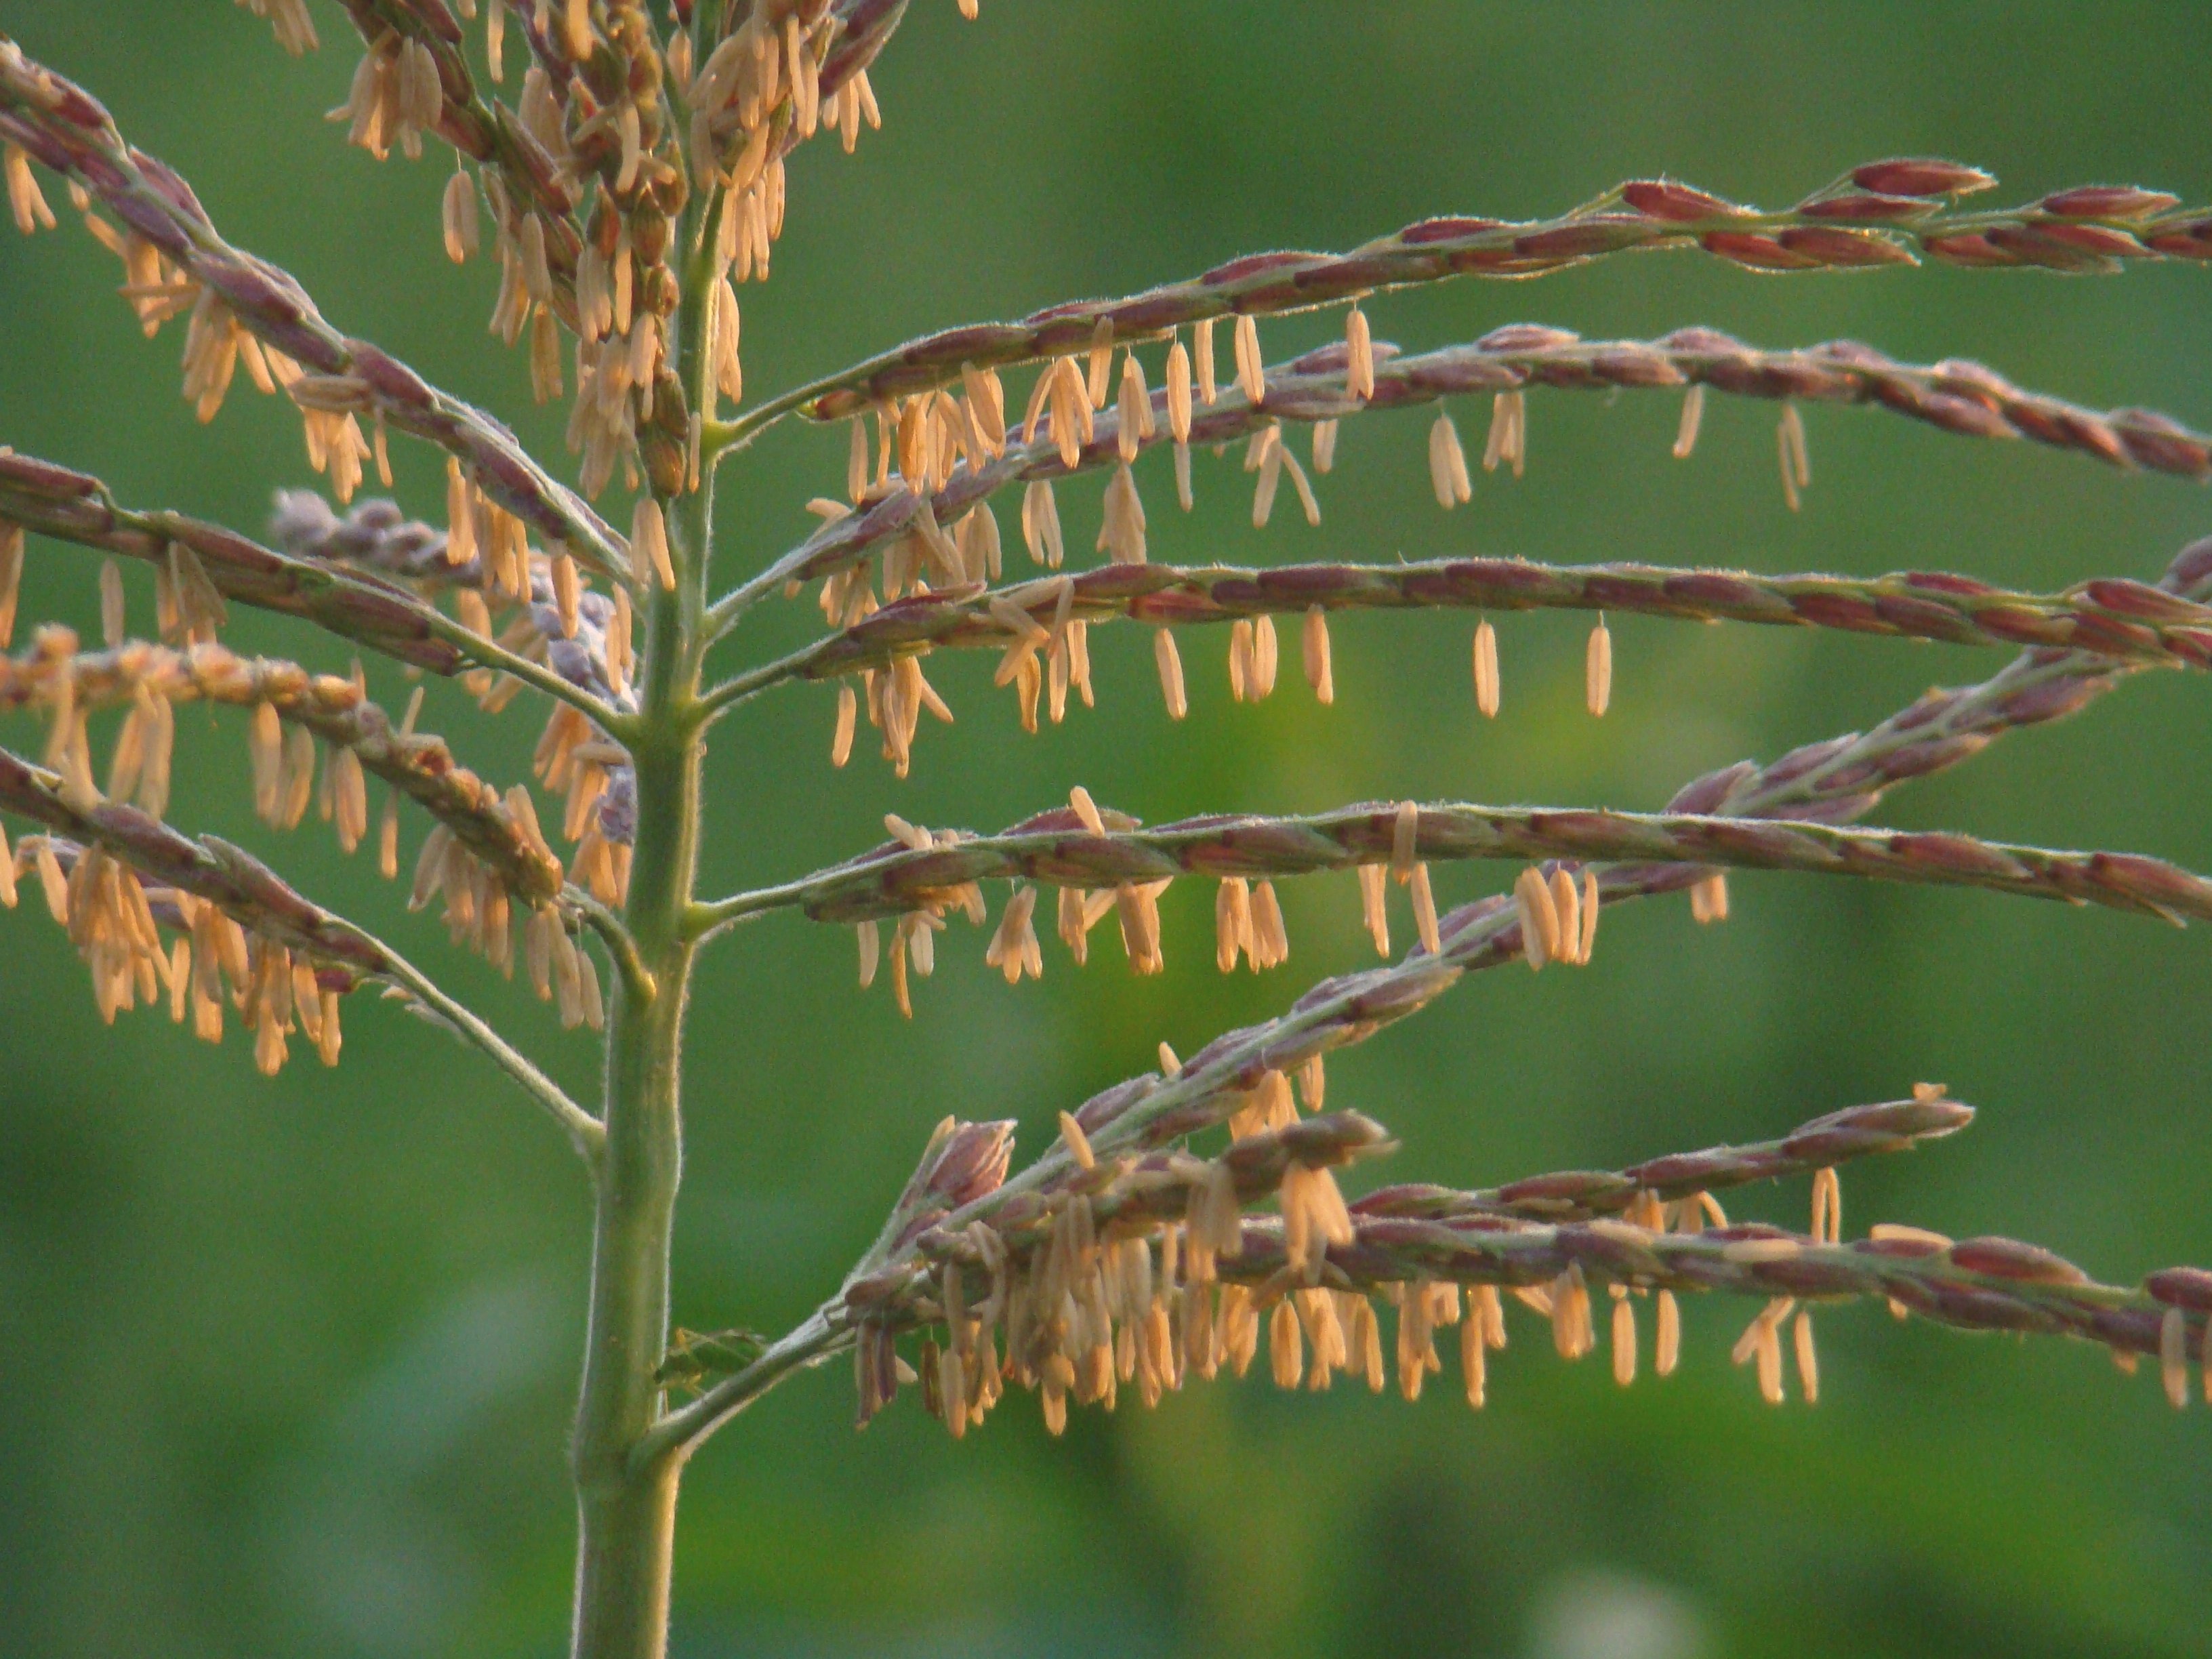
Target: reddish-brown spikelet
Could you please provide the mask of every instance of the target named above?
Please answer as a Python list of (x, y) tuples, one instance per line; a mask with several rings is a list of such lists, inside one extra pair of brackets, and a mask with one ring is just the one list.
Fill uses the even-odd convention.
[(1895, 158), (1857, 166), (1850, 176), (1858, 188), (1875, 193), (1904, 197), (1922, 197), (1972, 193), (1995, 185), (1995, 178), (1978, 168), (1947, 161), (1920, 158)]

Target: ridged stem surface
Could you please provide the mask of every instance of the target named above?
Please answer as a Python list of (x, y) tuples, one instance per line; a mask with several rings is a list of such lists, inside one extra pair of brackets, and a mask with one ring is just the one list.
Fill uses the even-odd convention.
[[(703, 744), (696, 708), (699, 623), (711, 530), (710, 493), (704, 489), (664, 499), (676, 588), (652, 586), (631, 752), (635, 764), (638, 819), (625, 920), (651, 981), (617, 999), (607, 1048), (606, 1149), (598, 1190), (587, 1352), (573, 1449), (580, 1524), (572, 1640), (572, 1659), (660, 1659), (665, 1653), (680, 1456), (672, 1449), (641, 1455), (664, 1404), (659, 1375), (668, 1331), (671, 1231), (682, 1165), (681, 1042), (694, 945), (684, 925), (694, 887), (701, 811)], [(677, 361), (688, 391), (696, 396), (708, 370), (699, 326), (708, 285), (691, 282), (676, 319)]]

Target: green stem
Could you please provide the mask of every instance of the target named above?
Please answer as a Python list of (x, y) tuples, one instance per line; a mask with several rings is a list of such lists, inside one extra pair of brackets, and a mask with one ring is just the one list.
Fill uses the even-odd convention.
[[(681, 1168), (680, 1043), (692, 948), (683, 926), (693, 885), (702, 749), (689, 708), (694, 678), (680, 594), (656, 596), (641, 736), (637, 747), (638, 830), (626, 921), (650, 980), (617, 998), (607, 1060), (606, 1145), (599, 1182), (588, 1346), (574, 1449), (580, 1528), (574, 1653), (577, 1659), (658, 1659), (664, 1650), (678, 1462), (670, 1457), (633, 1468), (631, 1453), (659, 1416), (662, 1400), (655, 1373), (663, 1356), (668, 1315), (670, 1234)], [(694, 564), (704, 514), (688, 502), (679, 518)]]
[(572, 1653), (579, 1659), (660, 1659), (665, 1650), (678, 1465), (665, 1460), (636, 1479), (599, 1494), (580, 1494), (580, 1540)]
[[(580, 1518), (572, 1659), (660, 1659), (665, 1655), (680, 1452), (647, 1446), (665, 1401), (658, 1378), (668, 1326), (671, 1231), (682, 1164), (680, 1059), (683, 1021), (694, 946), (685, 925), (695, 884), (704, 734), (697, 705), (700, 625), (711, 529), (710, 491), (663, 498), (678, 586), (652, 592), (637, 714), (627, 734), (636, 769), (637, 827), (625, 922), (641, 971), (626, 977), (612, 1017), (606, 1061), (605, 1150), (599, 1167), (587, 1350), (572, 1453)], [(694, 279), (674, 323), (678, 362), (689, 394), (697, 397), (704, 376), (699, 318), (708, 284)]]

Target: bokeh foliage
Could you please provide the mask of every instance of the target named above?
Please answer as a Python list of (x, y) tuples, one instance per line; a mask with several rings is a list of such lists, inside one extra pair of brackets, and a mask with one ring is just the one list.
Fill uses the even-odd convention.
[[(1743, 1310), (1690, 1304), (1683, 1372), (1622, 1392), (1518, 1326), (1485, 1412), (1221, 1384), (1047, 1437), (1023, 1408), (956, 1449), (909, 1403), (855, 1437), (842, 1376), (800, 1379), (704, 1452), (686, 1482), (677, 1653), (2188, 1654), (2212, 1650), (2206, 1426), (2082, 1346), (1966, 1339), (1855, 1310), (1823, 1319), (1824, 1403), (1770, 1411), (1724, 1354)], [(485, 1066), (390, 1011), (353, 1011), (344, 1066), (259, 1079), (240, 1039), (211, 1051), (143, 1013), (106, 1033), (58, 933), (27, 908), (7, 918), (0, 1053), (0, 1646), (51, 1656), (552, 1654), (562, 1640), (572, 1534), (561, 1450), (579, 1343), (588, 1206), (571, 1161)], [(1783, 202), (1875, 155), (1947, 152), (1999, 172), (2007, 196), (2109, 179), (2212, 193), (2196, 87), (2212, 56), (2185, 4), (1224, 5), (990, 0), (979, 26), (921, 0), (874, 75), (888, 125), (853, 159), (805, 150), (770, 285), (745, 294), (746, 378), (763, 393), (927, 327), (1141, 285), (1267, 246), (1339, 246), (1436, 211), (1539, 215), (1661, 168), (1743, 200)], [(1489, 974), (1332, 1068), (1331, 1092), (1401, 1134), (1400, 1173), (1469, 1183), (1759, 1135), (1933, 1078), (1984, 1109), (1968, 1137), (1848, 1176), (1846, 1217), (2035, 1237), (2112, 1279), (2212, 1253), (2194, 1155), (2209, 1131), (2206, 941), (2130, 918), (1960, 894), (1739, 875), (1729, 926), (1695, 930), (1679, 899), (1610, 916), (1586, 974)], [(829, 771), (830, 693), (802, 687), (750, 707), (718, 732), (707, 885), (785, 876), (872, 842), (880, 811), (988, 830), (1062, 798), (1072, 782), (1151, 820), (1229, 806), (1310, 810), (1371, 794), (1656, 806), (1689, 775), (1875, 720), (1927, 684), (1978, 678), (1998, 659), (1937, 646), (1617, 619), (1614, 712), (1583, 713), (1575, 618), (1505, 621), (1504, 718), (1474, 716), (1462, 617), (1344, 620), (1333, 710), (1291, 682), (1260, 709), (1230, 705), (1218, 638), (1185, 638), (1194, 713), (1170, 727), (1139, 633), (1097, 634), (1100, 709), (1025, 739), (981, 656), (934, 672), (960, 722), (925, 734), (906, 784), (867, 755)], [(850, 938), (780, 916), (744, 930), (708, 961), (695, 1017), (678, 1318), (780, 1328), (835, 1282), (941, 1114), (1020, 1116), (1034, 1151), (1060, 1107), (1362, 958), (1351, 882), (1289, 888), (1291, 967), (1262, 980), (1214, 975), (1206, 898), (1170, 893), (1164, 977), (1132, 981), (1115, 953), (1010, 993), (956, 930), (908, 1026), (852, 987)], [(1792, 517), (1774, 479), (1771, 407), (1714, 401), (1694, 459), (1670, 460), (1671, 400), (1532, 393), (1530, 471), (1447, 517), (1426, 495), (1421, 414), (1349, 422), (1316, 532), (1285, 510), (1255, 534), (1234, 464), (1198, 458), (1199, 512), (1176, 515), (1163, 461), (1143, 468), (1156, 558), (1626, 557), (1784, 569), (1962, 568), (2024, 587), (2159, 569), (2207, 517), (2191, 487), (1849, 411), (1808, 410), (1815, 484)], [(354, 57), (334, 8), (321, 54), (294, 65), (243, 11), (209, 0), (15, 0), (3, 20), (30, 51), (101, 93), (135, 140), (180, 167), (234, 239), (295, 270), (333, 318), (512, 416), (543, 454), (558, 454), (560, 416), (528, 407), (526, 367), (483, 333), (492, 275), (438, 252), (435, 161), (375, 167), (323, 124)], [(1520, 319), (1644, 336), (1701, 321), (1771, 346), (1850, 335), (1904, 358), (1976, 356), (2030, 386), (2211, 422), (2212, 274), (2166, 264), (2105, 280), (1941, 270), (1770, 279), (1682, 255), (1618, 259), (1529, 285), (1462, 283), (1373, 303), (1376, 333), (1418, 349)], [(257, 526), (272, 487), (309, 481), (292, 416), (243, 392), (204, 431), (174, 396), (175, 333), (146, 346), (112, 295), (112, 262), (73, 232), (0, 244), (0, 441), (98, 470), (125, 498)], [(2026, 734), (1884, 806), (1884, 820), (2212, 862), (2206, 685), (2153, 674), (2061, 728)], [(311, 892), (377, 925), (399, 898), (312, 828), (277, 843), (251, 821), (241, 721), (185, 711), (173, 817), (268, 853)], [(722, 568), (735, 576), (805, 533), (798, 503), (842, 477), (840, 439), (793, 428), (724, 469)], [(586, 1089), (590, 1050), (418, 918), (388, 931)], [(535, 727), (520, 708), (487, 730), (455, 688), (432, 687), (427, 720), (489, 776), (522, 777)], [(95, 629), (90, 560), (34, 543), (23, 611)], [(320, 640), (241, 616), (231, 641), (344, 665)], [(794, 605), (746, 625), (741, 649), (797, 642), (813, 613)], [(401, 499), (434, 514), (443, 467), (403, 447)], [(1062, 489), (1073, 542), (1096, 526), (1096, 483)], [(1749, 1213), (1797, 1219), (1795, 1190), (1746, 1195)], [(1505, 872), (1439, 869), (1447, 903)], [(1267, 325), (1274, 358), (1328, 323)]]

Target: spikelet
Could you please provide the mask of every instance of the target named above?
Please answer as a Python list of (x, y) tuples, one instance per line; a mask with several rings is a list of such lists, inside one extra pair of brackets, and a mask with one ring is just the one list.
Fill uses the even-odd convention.
[(1493, 399), (1492, 414), (1482, 465), (1486, 471), (1494, 471), (1501, 463), (1509, 465), (1516, 479), (1522, 476), (1526, 450), (1526, 395), (1516, 390), (1497, 393)]
[(26, 534), (20, 526), (0, 517), (0, 649), (10, 646), (18, 607)]
[(1705, 388), (1702, 383), (1691, 385), (1685, 396), (1676, 435), (1671, 449), (1672, 457), (1678, 459), (1688, 459), (1693, 452), (1699, 433), (1704, 412)]
[(1171, 630), (1162, 626), (1155, 630), (1155, 657), (1166, 708), (1171, 720), (1181, 720), (1188, 715), (1188, 708), (1182, 663)]
[(550, 561), (550, 575), (554, 592), (558, 624), (562, 638), (574, 639), (580, 624), (581, 589), (579, 574), (573, 558), (565, 552), (556, 554)]
[(1480, 621), (1474, 635), (1473, 650), (1473, 671), (1478, 710), (1485, 718), (1496, 718), (1500, 704), (1500, 685), (1496, 634), (1487, 618)]
[(1270, 460), (1290, 477), (1300, 502), (1301, 511), (1309, 526), (1318, 526), (1321, 521), (1321, 514), (1317, 497), (1305, 471), (1288, 448), (1279, 438)]
[(211, 422), (222, 406), (240, 359), (241, 342), (246, 338), (230, 310), (210, 289), (203, 289), (190, 319), (183, 358), (182, 394), (203, 424)]
[(1079, 465), (1083, 446), (1091, 441), (1094, 435), (1093, 407), (1083, 374), (1072, 358), (1061, 358), (1048, 371), (1051, 381), (1049, 398), (1053, 439), (1063, 468), (1072, 471)]
[(1330, 635), (1325, 610), (1316, 604), (1308, 608), (1302, 626), (1302, 662), (1304, 677), (1319, 702), (1326, 705), (1333, 703), (1334, 696)]
[(1042, 955), (1032, 920), (1039, 889), (1024, 885), (1010, 897), (985, 956), (986, 965), (1000, 969), (1009, 986), (1018, 982), (1025, 972), (1031, 978), (1042, 978)]
[(1361, 896), (1363, 923), (1379, 956), (1388, 957), (1390, 954), (1389, 927), (1385, 902), (1387, 872), (1385, 866), (1362, 863), (1356, 870)]
[(1796, 1298), (1784, 1297), (1771, 1299), (1747, 1326), (1731, 1350), (1731, 1362), (1740, 1366), (1755, 1361), (1760, 1395), (1767, 1403), (1779, 1405), (1783, 1400), (1783, 1360), (1779, 1336), (1780, 1327), (1796, 1308)]
[(1252, 952), (1248, 961), (1255, 972), (1279, 966), (1288, 960), (1290, 952), (1285, 926), (1272, 881), (1262, 879), (1255, 888), (1252, 897)]
[(1810, 1233), (1815, 1241), (1820, 1243), (1838, 1243), (1841, 1237), (1841, 1201), (1840, 1185), (1835, 1170), (1831, 1166), (1825, 1166), (1815, 1172), (1812, 1188)]
[(1592, 716), (1603, 716), (1609, 706), (1613, 665), (1610, 634), (1601, 614), (1589, 636), (1586, 651), (1585, 674), (1586, 708)]
[(1715, 872), (1698, 880), (1689, 890), (1693, 920), (1701, 925), (1726, 921), (1729, 915), (1729, 891), (1725, 872)]
[(1117, 916), (1124, 952), (1133, 972), (1143, 976), (1164, 971), (1157, 896), (1169, 884), (1165, 880), (1146, 884), (1122, 884), (1112, 890), (1112, 904)]
[(1249, 403), (1255, 406), (1264, 402), (1266, 392), (1264, 362), (1261, 354), (1255, 320), (1251, 315), (1240, 313), (1236, 319), (1233, 338), (1237, 384)]
[(1560, 921), (1549, 884), (1539, 868), (1528, 866), (1519, 874), (1514, 889), (1524, 956), (1532, 969), (1540, 969), (1547, 962), (1560, 957), (1561, 934)]
[(673, 592), (676, 583), (663, 514), (659, 503), (649, 495), (641, 495), (634, 508), (630, 553), (631, 573), (641, 586), (649, 586), (657, 580), (664, 590)]
[(1374, 360), (1369, 323), (1364, 313), (1356, 302), (1347, 313), (1346, 327), (1346, 380), (1347, 395), (1363, 402), (1373, 398), (1375, 386)]
[[(734, 402), (743, 399), (744, 379), (740, 353), (741, 312), (735, 291), (726, 277), (714, 283), (711, 301), (712, 344), (709, 353), (714, 388), (720, 397)], [(863, 486), (865, 483), (865, 437), (862, 434), (857, 445)], [(848, 488), (853, 483), (852, 470), (848, 467)], [(856, 434), (860, 433), (859, 422), (854, 422)]]
[(1129, 466), (1126, 461), (1117, 464), (1104, 493), (1103, 521), (1097, 550), (1108, 553), (1112, 563), (1141, 565), (1147, 562), (1146, 514)]
[(1440, 410), (1430, 429), (1428, 442), (1429, 470), (1432, 489), (1439, 506), (1448, 510), (1471, 499), (1471, 482), (1464, 453), (1456, 428), (1449, 414)]
[(1579, 954), (1582, 927), (1579, 890), (1575, 882), (1564, 868), (1554, 868), (1550, 883), (1554, 912), (1559, 922), (1558, 958), (1570, 965), (1579, 964), (1583, 959)]
[(830, 754), (832, 767), (843, 768), (849, 757), (856, 727), (858, 700), (853, 687), (848, 683), (839, 686), (836, 723)]
[(1294, 1305), (1286, 1298), (1278, 1302), (1269, 1318), (1267, 1329), (1271, 1374), (1276, 1386), (1285, 1390), (1297, 1389), (1304, 1373), (1303, 1338)]
[(1048, 479), (1037, 479), (1025, 485), (1021, 519), (1025, 548), (1033, 562), (1051, 568), (1059, 568), (1065, 559), (1065, 547), (1052, 484)]
[(1114, 346), (1114, 330), (1111, 317), (1100, 317), (1095, 326), (1089, 351), (1085, 381), (1085, 397), (1092, 410), (1103, 409), (1110, 389), (1109, 375)]
[(1222, 879), (1217, 890), (1216, 913), (1217, 942), (1217, 966), (1224, 974), (1233, 972), (1241, 951), (1257, 968), (1249, 884), (1244, 878), (1229, 878)]
[[(1285, 1169), (1279, 1196), (1282, 1212), (1286, 1266), (1291, 1273), (1310, 1285), (1317, 1282), (1328, 1246), (1351, 1244), (1355, 1236), (1352, 1221), (1333, 1176), (1326, 1168), (1311, 1168), (1293, 1163)], [(1288, 1091), (1279, 1073), (1269, 1074), (1286, 1102)]]
[(611, 687), (618, 697), (625, 694), (635, 662), (634, 641), (634, 611), (628, 591), (617, 582), (613, 586), (611, 613), (605, 623), (605, 657)]
[(270, 22), (279, 46), (289, 54), (296, 58), (318, 46), (317, 36), (305, 7), (305, 0), (240, 0), (252, 14)]
[(1166, 403), (1171, 436), (1176, 444), (1188, 446), (1193, 415), (1192, 398), (1193, 391), (1190, 356), (1180, 338), (1171, 344), (1166, 368)]
[(15, 143), (0, 143), (0, 172), (3, 172), (12, 217), (18, 231), (28, 236), (39, 229), (54, 229), (57, 222), (33, 173), (26, 152)]
[(925, 393), (916, 398), (907, 398), (898, 410), (898, 478), (915, 495), (927, 495), (936, 488), (928, 474), (932, 452), (936, 449), (931, 413), (936, 406), (936, 395)]
[(858, 945), (858, 981), (860, 988), (864, 990), (871, 987), (878, 973), (882, 954), (881, 925), (878, 921), (870, 920), (855, 924)]
[(1087, 963), (1087, 939), (1090, 928), (1098, 918), (1091, 914), (1088, 901), (1090, 896), (1077, 887), (1061, 887), (1056, 906), (1056, 933), (1079, 967)]
[(1801, 510), (1801, 491), (1810, 483), (1809, 458), (1802, 416), (1795, 402), (1784, 402), (1777, 428), (1778, 465), (1785, 503), (1792, 513)]
[(459, 166), (449, 180), (441, 198), (441, 228), (445, 250), (451, 262), (459, 265), (481, 252), (481, 231), (475, 187), (465, 167)]
[(1255, 529), (1264, 527), (1271, 514), (1273, 501), (1282, 474), (1284, 453), (1279, 423), (1270, 422), (1257, 428), (1248, 443), (1243, 465), (1245, 471), (1256, 473), (1251, 521)]
[(1419, 806), (1409, 799), (1400, 803), (1394, 811), (1389, 872), (1401, 886), (1410, 882), (1416, 860), (1419, 819)]
[(995, 370), (976, 370), (971, 363), (963, 362), (961, 373), (966, 395), (963, 413), (973, 429), (982, 453), (993, 459), (1004, 454), (1007, 440), (1004, 387)]
[(1194, 326), (1193, 353), (1196, 372), (1196, 382), (1200, 400), (1209, 408), (1218, 400), (1218, 392), (1213, 337), (1214, 318), (1200, 319)]
[(870, 447), (865, 419), (856, 416), (849, 423), (850, 433), (848, 445), (846, 486), (848, 499), (856, 505), (865, 501), (869, 492), (869, 473)]
[(1635, 1380), (1638, 1356), (1637, 1326), (1632, 1303), (1622, 1286), (1613, 1285), (1613, 1298), (1610, 1336), (1613, 1377), (1618, 1386), (1627, 1387)]
[(1252, 620), (1252, 641), (1249, 688), (1255, 701), (1263, 700), (1271, 695), (1275, 684), (1279, 664), (1279, 643), (1273, 617), (1265, 612)]
[(1419, 863), (1413, 867), (1410, 889), (1417, 929), (1424, 950), (1432, 956), (1442, 953), (1439, 923), (1426, 863)]
[(249, 726), (249, 753), (256, 813), (264, 822), (274, 823), (280, 815), (282, 799), (283, 732), (276, 708), (265, 700), (256, 704)]
[(2189, 1400), (2185, 1313), (2179, 1305), (2169, 1305), (2160, 1318), (2159, 1351), (2161, 1385), (2171, 1406), (2177, 1410), (2185, 1408)]
[(40, 836), (36, 846), (34, 860), (42, 890), (51, 917), (58, 925), (65, 927), (69, 924), (69, 910), (67, 879), (53, 851), (50, 837)]
[(388, 791), (379, 825), (378, 864), (379, 873), (386, 880), (394, 879), (398, 874), (398, 805), (399, 794), (395, 787)]
[(1117, 450), (1124, 464), (1135, 459), (1143, 442), (1155, 436), (1156, 426), (1142, 368), (1133, 350), (1124, 354), (1123, 370), (1117, 404)]
[(1059, 1114), (1058, 1120), (1061, 1139), (1073, 1160), (1082, 1169), (1089, 1170), (1096, 1167), (1096, 1160), (1087, 1136), (1076, 1118), (1071, 1114), (1063, 1110)]
[(125, 597), (121, 569), (116, 560), (111, 556), (102, 561), (98, 580), (103, 643), (111, 650), (122, 644), (126, 627)]
[(1561, 1358), (1575, 1361), (1589, 1352), (1595, 1345), (1588, 1289), (1579, 1263), (1574, 1263), (1549, 1286), (1555, 1349)]

